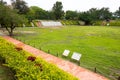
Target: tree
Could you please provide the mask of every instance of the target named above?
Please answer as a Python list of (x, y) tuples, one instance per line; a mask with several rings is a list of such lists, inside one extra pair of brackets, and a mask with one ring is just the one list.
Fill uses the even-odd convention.
[(29, 20), (38, 19), (42, 19), (42, 20), (50, 18), (49, 17), (48, 12), (44, 10), (43, 9), (36, 6), (32, 6), (31, 5), (30, 10), (27, 14), (26, 16)]
[(85, 21), (84, 22), (88, 25), (89, 24), (93, 24), (94, 21), (99, 20), (107, 20), (107, 21), (112, 18), (112, 14), (109, 10), (109, 8), (102, 8), (100, 9), (92, 8), (88, 11), (84, 12), (80, 12), (79, 15), (79, 20)]
[(27, 20), (28, 18), (29, 23), (33, 21), (32, 20), (36, 19), (35, 18), (35, 14), (34, 10), (30, 9), (32, 8), (30, 6), (29, 11), (26, 15)]
[(52, 9), (54, 15), (56, 20), (62, 19), (62, 18), (64, 15), (64, 11), (62, 10), (63, 6), (62, 7), (62, 2), (57, 1), (54, 5)]
[(22, 0), (18, 0), (14, 1), (16, 0), (11, 0), (13, 8), (14, 9), (16, 9), (18, 14), (24, 14), (28, 13), (29, 9), (29, 7), (28, 7), (26, 2)]
[(47, 11), (48, 16), (48, 20), (55, 20), (55, 17), (53, 11)]
[(25, 23), (25, 18), (19, 15), (13, 10), (6, 6), (0, 5), (0, 23), (2, 27), (6, 28), (6, 29), (11, 37), (12, 35), (13, 37), (13, 30), (17, 27), (18, 27), (19, 24)]
[(83, 12), (79, 13), (79, 20), (80, 20), (84, 21), (86, 25), (87, 25), (91, 24), (92, 20), (90, 13), (87, 11), (88, 12)]
[(115, 17), (115, 18), (120, 19), (120, 6), (119, 9), (114, 13)]
[(66, 10), (65, 18), (68, 20), (77, 20), (78, 19), (78, 15), (77, 11), (72, 11), (68, 10), (67, 12)]
[(99, 18), (100, 20), (104, 20), (111, 19), (112, 18), (112, 14), (109, 10), (109, 8), (104, 8), (104, 7), (100, 9), (99, 12)]
[(4, 5), (8, 3), (2, 0), (0, 0), (0, 5)]
[(99, 20), (99, 15), (100, 17), (99, 12), (100, 11), (96, 8), (92, 8), (88, 11), (93, 22), (94, 21)]

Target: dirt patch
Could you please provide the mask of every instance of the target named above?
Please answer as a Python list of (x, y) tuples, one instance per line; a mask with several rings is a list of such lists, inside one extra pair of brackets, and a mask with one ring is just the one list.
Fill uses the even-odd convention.
[(29, 33), (27, 34), (33, 33), (37, 33), (33, 31), (21, 31), (21, 33)]
[(62, 26), (48, 26), (44, 27), (39, 27), (42, 28), (46, 28), (55, 29), (59, 29), (64, 27)]

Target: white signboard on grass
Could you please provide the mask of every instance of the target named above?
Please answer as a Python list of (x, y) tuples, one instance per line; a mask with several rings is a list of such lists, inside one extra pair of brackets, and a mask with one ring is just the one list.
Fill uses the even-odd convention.
[(68, 57), (67, 56), (69, 55), (70, 51), (68, 50), (64, 50), (63, 55), (64, 56)]
[(82, 54), (75, 52), (74, 52), (71, 58), (75, 60), (80, 61), (80, 59), (82, 55)]

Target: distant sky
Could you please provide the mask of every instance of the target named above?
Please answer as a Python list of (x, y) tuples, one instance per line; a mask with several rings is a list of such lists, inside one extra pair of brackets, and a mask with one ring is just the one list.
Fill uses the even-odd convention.
[[(65, 10), (71, 10), (76, 11), (74, 10), (81, 11), (86, 11), (92, 8), (98, 8), (99, 9), (103, 7), (108, 7), (109, 8), (111, 12), (113, 12), (117, 10), (118, 10), (118, 9), (120, 6), (120, 0), (23, 0), (26, 1), (28, 4), (28, 6), (39, 6), (39, 7), (44, 9), (47, 10), (51, 10), (53, 6), (53, 4), (57, 1), (61, 1), (63, 5), (63, 10), (67, 11)], [(3, 0), (5, 1), (9, 2), (7, 3), (10, 4), (10, 0)]]

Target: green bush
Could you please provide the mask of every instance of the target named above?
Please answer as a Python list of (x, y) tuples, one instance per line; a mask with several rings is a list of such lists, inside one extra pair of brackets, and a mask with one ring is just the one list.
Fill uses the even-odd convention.
[(102, 25), (103, 21), (96, 21), (91, 23), (93, 23), (93, 25), (98, 26)]
[(19, 51), (15, 49), (15, 46), (10, 43), (9, 43), (0, 37), (0, 60), (6, 59), (5, 60), (4, 66), (6, 66), (12, 69), (14, 72), (17, 79), (18, 80), (78, 80), (78, 79), (74, 77), (66, 72), (65, 72), (54, 65), (46, 62), (46, 61), (41, 58), (37, 58), (35, 59), (37, 60), (33, 61), (28, 60), (28, 57), (33, 55), (29, 55), (31, 54), (22, 50)]
[(36, 20), (34, 20), (32, 21), (35, 27), (38, 27), (37, 22), (39, 21)]
[(110, 22), (110, 26), (120, 26), (120, 20), (113, 20), (111, 21)]
[(77, 21), (71, 20), (63, 20), (60, 22), (64, 25), (80, 25), (79, 22), (80, 21), (75, 20)]
[[(29, 23), (26, 23), (17, 25), (19, 27), (31, 27), (33, 26)], [(23, 26), (24, 25), (26, 26)]]
[[(109, 23), (110, 26), (120, 26), (120, 20), (111, 20)], [(103, 25), (107, 25), (108, 24), (104, 21), (96, 21), (92, 23), (97, 26)]]
[(32, 27), (31, 23), (27, 23), (26, 22), (25, 27)]

